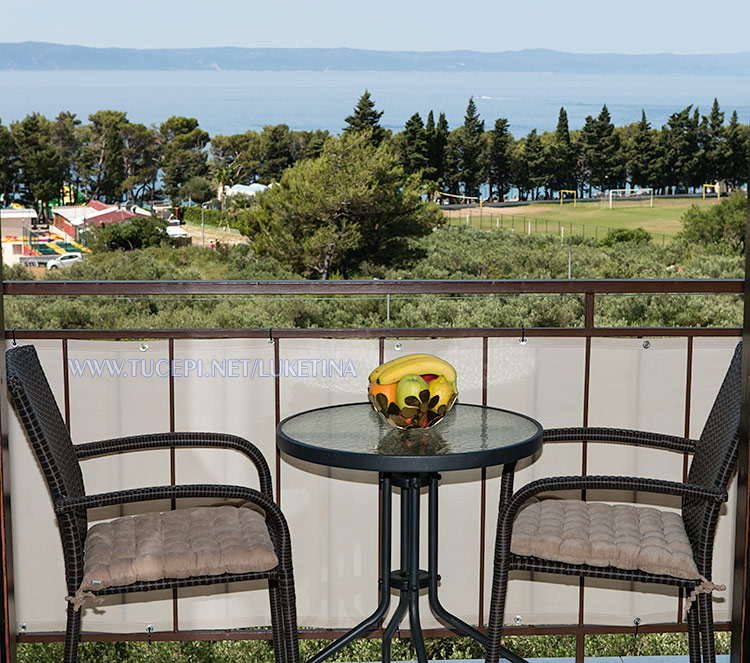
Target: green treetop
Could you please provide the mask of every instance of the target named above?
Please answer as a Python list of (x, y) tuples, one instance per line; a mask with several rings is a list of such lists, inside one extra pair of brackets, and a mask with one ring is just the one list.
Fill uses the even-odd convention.
[(437, 206), (422, 201), (422, 189), (416, 177), (406, 177), (392, 148), (385, 144), (375, 146), (368, 140), (369, 134), (344, 135), (340, 138), (328, 138), (318, 159), (303, 160), (286, 170), (279, 185), (262, 194), (243, 232), (251, 238), (259, 255), (272, 257), (293, 271), (309, 278), (327, 279), (337, 274), (346, 277), (364, 263), (391, 265), (402, 263), (414, 256), (406, 238), (423, 236), (442, 220)]
[(379, 123), (384, 111), (376, 111), (374, 103), (368, 90), (365, 90), (358, 102), (352, 114), (344, 119), (347, 124), (343, 131), (345, 134), (360, 133), (368, 133), (373, 144), (378, 145), (383, 141), (386, 136), (386, 131)]

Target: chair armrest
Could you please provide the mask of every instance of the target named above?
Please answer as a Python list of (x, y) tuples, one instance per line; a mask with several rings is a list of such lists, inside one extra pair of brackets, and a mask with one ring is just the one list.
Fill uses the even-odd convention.
[(657, 479), (637, 477), (592, 475), (590, 476), (567, 476), (544, 478), (533, 481), (519, 489), (510, 500), (508, 508), (518, 502), (522, 503), (539, 493), (551, 491), (597, 489), (639, 491), (691, 497), (716, 502), (725, 502), (729, 499), (727, 492), (723, 489)]
[(245, 455), (255, 466), (258, 472), (261, 492), (272, 497), (271, 475), (266, 459), (257, 447), (246, 439), (231, 434), (197, 432), (178, 432), (174, 433), (162, 433), (116, 438), (74, 445), (78, 459), (83, 460), (99, 456), (135, 451), (171, 448), (216, 448), (233, 449)]
[(592, 442), (606, 442), (621, 443), (639, 446), (646, 446), (677, 451), (691, 454), (695, 450), (696, 440), (670, 435), (625, 429), (594, 427), (571, 427), (569, 428), (546, 429), (543, 434), (543, 443), (554, 442), (584, 440)]
[(263, 509), (271, 536), (275, 543), (278, 554), (288, 554), (291, 560), (291, 545), (287, 522), (281, 510), (269, 496), (252, 488), (234, 485), (208, 484), (184, 484), (173, 486), (157, 486), (109, 492), (59, 500), (54, 507), (56, 514), (60, 515), (77, 511), (116, 505), (164, 499), (195, 498), (220, 498), (239, 499), (257, 505)]

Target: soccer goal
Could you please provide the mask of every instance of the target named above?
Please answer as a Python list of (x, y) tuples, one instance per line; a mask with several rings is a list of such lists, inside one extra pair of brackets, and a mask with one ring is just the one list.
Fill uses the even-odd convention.
[(561, 190), (560, 193), (560, 205), (563, 205), (564, 201), (564, 194), (573, 194), (573, 203), (574, 207), (576, 206), (577, 198), (577, 192), (574, 190)]
[(717, 184), (702, 184), (702, 198), (705, 199), (706, 197), (706, 189), (714, 189), (718, 200), (720, 197), (720, 186)]
[(612, 209), (615, 200), (649, 200), (649, 207), (653, 207), (653, 189), (649, 187), (644, 188), (616, 189), (610, 189), (608, 193), (609, 201), (609, 209)]

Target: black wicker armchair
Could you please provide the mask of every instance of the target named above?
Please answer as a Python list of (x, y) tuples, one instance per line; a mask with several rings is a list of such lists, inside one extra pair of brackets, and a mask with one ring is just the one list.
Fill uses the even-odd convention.
[[(259, 579), (268, 580), (275, 660), (279, 663), (299, 663), (295, 599), (290, 540), (286, 519), (273, 500), (270, 470), (260, 451), (247, 440), (232, 435), (205, 433), (169, 433), (137, 436), (73, 445), (33, 346), (14, 347), (6, 352), (9, 394), (40, 464), (50, 491), (62, 541), (68, 596), (64, 662), (76, 662), (81, 623), (81, 606), (87, 597)], [(108, 454), (171, 447), (208, 447), (232, 449), (244, 454), (258, 470), (260, 490), (232, 485), (168, 485), (86, 495), (79, 461)], [(162, 499), (216, 498), (221, 504), (124, 517), (88, 527), (87, 510), (93, 508)]]
[[(608, 476), (573, 476), (544, 478), (532, 482), (512, 494), (512, 475), (507, 476), (500, 499), (491, 604), (488, 625), (487, 663), (496, 663), (500, 655), (504, 613), (509, 570), (520, 570), (671, 585), (685, 589), (688, 603), (687, 619), (690, 662), (713, 663), (715, 656), (711, 591), (717, 587), (711, 582), (713, 541), (721, 504), (727, 500), (727, 486), (737, 458), (741, 396), (741, 344), (738, 346), (699, 439), (695, 440), (645, 432), (602, 428), (551, 429), (544, 432), (544, 442), (564, 441), (611, 442), (653, 447), (693, 455), (686, 483), (647, 478)], [(682, 497), (682, 514), (636, 505), (611, 505), (576, 500), (536, 498), (541, 492), (598, 489), (652, 492)]]

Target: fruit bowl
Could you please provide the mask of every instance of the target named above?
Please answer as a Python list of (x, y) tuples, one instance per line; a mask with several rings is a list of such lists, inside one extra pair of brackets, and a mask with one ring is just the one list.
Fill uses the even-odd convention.
[(454, 405), (458, 397), (455, 369), (447, 362), (432, 355), (408, 355), (381, 365), (370, 374), (370, 384), (368, 390), (368, 397), (374, 409), (386, 423), (398, 429), (429, 428), (437, 424)]

